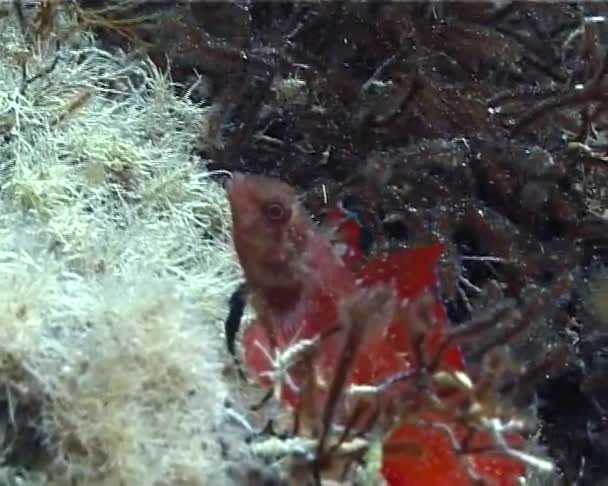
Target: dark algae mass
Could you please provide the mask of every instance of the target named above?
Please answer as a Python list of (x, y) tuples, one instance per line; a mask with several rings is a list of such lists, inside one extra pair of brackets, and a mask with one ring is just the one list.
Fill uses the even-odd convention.
[[(100, 26), (107, 44), (118, 43), (148, 52), (161, 66), (169, 59), (174, 79), (191, 84), (194, 70), (204, 77), (189, 94), (208, 101), (211, 112), (209, 128), (198, 150), (210, 168), (278, 176), (298, 189), (308, 210), (319, 219), (338, 202), (356, 216), (369, 236), (366, 247), (371, 256), (389, 249), (443, 241), (447, 247), (440, 264), (442, 298), (456, 327), (492, 309), (499, 329), (513, 330), (500, 338), (509, 341), (508, 356), (523, 369), (523, 379), (501, 384), (507, 398), (538, 415), (539, 430), (536, 439), (558, 466), (561, 485), (596, 485), (608, 480), (608, 296), (608, 22), (602, 15), (608, 11), (606, 2), (436, 2), (307, 2), (145, 2), (133, 7), (134, 15), (155, 15), (152, 24), (129, 27), (128, 34)], [(467, 357), (475, 367), (494, 336), (466, 343)], [(516, 311), (522, 321), (513, 327), (500, 319)], [(98, 7), (100, 2), (82, 1), (86, 8)]]

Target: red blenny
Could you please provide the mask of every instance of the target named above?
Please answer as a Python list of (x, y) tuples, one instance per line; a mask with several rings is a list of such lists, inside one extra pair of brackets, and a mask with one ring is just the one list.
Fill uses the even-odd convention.
[[(443, 251), (441, 244), (402, 250), (365, 262), (357, 245), (357, 228), (336, 210), (329, 212), (329, 220), (337, 225), (337, 238), (343, 237), (339, 252), (312, 221), (299, 203), (296, 192), (288, 184), (272, 178), (236, 173), (228, 184), (227, 191), (233, 217), (233, 242), (245, 276), (256, 318), (246, 329), (243, 338), (246, 365), (263, 387), (272, 385), (268, 375), (273, 367), (272, 359), (280, 352), (302, 340), (314, 338), (336, 327), (341, 302), (359, 290), (379, 284), (391, 285), (405, 311), (421, 298), (432, 298), (434, 323), (422, 346), (424, 353), (432, 357), (439, 352), (448, 323), (445, 310), (437, 295), (436, 265)], [(389, 486), (473, 486), (473, 481), (461, 458), (453, 449), (445, 432), (432, 428), (409, 424), (400, 426), (386, 438), (382, 472)], [(367, 335), (354, 360), (348, 384), (361, 385), (378, 385), (395, 376), (416, 369), (417, 363), (413, 352), (412, 329), (403, 311), (378, 333)], [(497, 486), (514, 486), (525, 473), (525, 466), (514, 460), (495, 454), (474, 454), (469, 463), (478, 476)], [(341, 349), (339, 333), (322, 342), (317, 360), (324, 378), (329, 382)], [(438, 368), (448, 371), (464, 371), (463, 355), (457, 345), (449, 345), (442, 348)], [(290, 377), (291, 389), (283, 385), (282, 398), (286, 406), (294, 406), (298, 400), (296, 390), (300, 383), (296, 368)], [(434, 411), (421, 410), (425, 420), (449, 423), (456, 435), (461, 435), (457, 426)], [(488, 445), (488, 436), (476, 433), (472, 440), (481, 447)], [(412, 443), (418, 451), (412, 454)]]

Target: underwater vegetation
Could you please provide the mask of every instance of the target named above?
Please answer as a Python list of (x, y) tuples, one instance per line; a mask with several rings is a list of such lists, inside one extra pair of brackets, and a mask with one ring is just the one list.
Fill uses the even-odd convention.
[[(247, 0), (208, 2), (100, 0), (16, 0), (0, 4), (0, 333), (0, 482), (8, 484), (140, 485), (193, 484), (400, 484), (413, 478), (431, 484), (514, 484), (523, 473), (530, 485), (597, 485), (608, 480), (607, 285), (608, 191), (607, 99), (608, 35), (606, 2), (271, 2)], [(262, 186), (277, 198), (263, 210)]]
[[(209, 76), (207, 88), (216, 109), (218, 144), (200, 148), (212, 168), (276, 176), (296, 187), (304, 206), (320, 221), (340, 205), (356, 216), (367, 235), (366, 249), (373, 258), (397, 250), (441, 243), (446, 247), (438, 263), (439, 292), (450, 320), (456, 327), (498, 308), (526, 316), (504, 350), (529, 377), (514, 384), (506, 399), (537, 418), (536, 440), (555, 461), (560, 477), (546, 480), (549, 484), (593, 484), (606, 479), (606, 433), (608, 401), (605, 385), (606, 317), (598, 307), (607, 260), (606, 71), (607, 38), (604, 2), (545, 3), (505, 2), (500, 4), (461, 2), (438, 3), (340, 2), (305, 4), (251, 2), (244, 4), (198, 6), (172, 12), (192, 35), (174, 35), (175, 72), (193, 67)], [(470, 368), (480, 369), (474, 348), (487, 347), (493, 339), (476, 334), (462, 347)], [(196, 31), (206, 34), (189, 44)], [(500, 323), (505, 313), (488, 318)], [(233, 54), (246, 53), (246, 62)]]
[(4, 485), (228, 485), (217, 428), (224, 422), (224, 400), (230, 393), (222, 374), (221, 333), (226, 298), (239, 276), (230, 243), (229, 209), (221, 185), (212, 181), (192, 152), (207, 117), (206, 108), (179, 94), (172, 78), (144, 57), (104, 49), (92, 33), (80, 24), (70, 2), (24, 2), (21, 10), (11, 2), (2, 2), (0, 24), (0, 483)]

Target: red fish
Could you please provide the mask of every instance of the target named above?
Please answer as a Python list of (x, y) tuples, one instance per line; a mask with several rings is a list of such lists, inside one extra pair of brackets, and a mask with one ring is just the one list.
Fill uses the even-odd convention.
[[(403, 425), (398, 428), (386, 442), (382, 473), (388, 484), (394, 486), (422, 485), (427, 486), (473, 486), (474, 484), (462, 458), (454, 450), (446, 433), (442, 430), (425, 428), (414, 425)], [(519, 462), (497, 453), (469, 454), (471, 471), (486, 481), (484, 484), (495, 486), (516, 486), (522, 483), (518, 480), (525, 474), (525, 467)], [(465, 435), (464, 430), (459, 429), (458, 425), (447, 421), (442, 417), (424, 413), (422, 417), (431, 422), (449, 424), (453, 434), (460, 439)], [(474, 447), (479, 448), (492, 445), (487, 434), (477, 433), (469, 439)], [(511, 447), (522, 446), (525, 440), (514, 434), (507, 437)], [(398, 453), (407, 449), (416, 451), (408, 453)]]
[[(403, 311), (423, 296), (433, 298), (433, 327), (423, 343), (423, 352), (432, 357), (442, 350), (439, 360), (439, 369), (464, 370), (464, 360), (457, 345), (442, 346), (447, 324), (445, 309), (437, 297), (437, 279), (435, 268), (444, 247), (440, 244), (400, 251), (360, 265), (362, 255), (356, 244), (357, 229), (350, 223), (336, 233), (344, 239), (338, 252), (308, 217), (298, 201), (295, 191), (285, 183), (261, 176), (235, 174), (227, 188), (233, 221), (233, 240), (250, 292), (256, 319), (246, 330), (242, 339), (247, 367), (255, 373), (261, 385), (272, 385), (267, 373), (272, 370), (274, 353), (302, 340), (314, 338), (335, 328), (341, 303), (361, 288), (370, 288), (376, 284), (389, 284), (395, 290)], [(438, 430), (405, 425), (396, 429), (387, 440), (383, 473), (390, 486), (405, 486), (409, 484), (471, 486), (472, 480), (444, 434), (437, 435)], [(377, 385), (398, 374), (413, 370), (419, 365), (413, 357), (411, 326), (400, 313), (382, 332), (368, 336), (354, 359), (349, 383), (360, 385)], [(508, 459), (477, 455), (472, 462), (477, 474), (501, 486), (511, 486), (526, 470), (521, 464)], [(336, 335), (322, 343), (318, 363), (330, 379), (341, 346)], [(287, 405), (293, 406), (297, 399), (298, 376), (293, 376), (293, 389), (281, 394)], [(415, 455), (399, 452), (400, 443), (414, 443), (421, 453)], [(330, 213), (330, 217), (339, 220), (339, 213)], [(341, 256), (348, 255), (347, 266)], [(445, 421), (435, 415), (433, 419)]]
[[(235, 174), (228, 185), (228, 195), (232, 212), (234, 245), (245, 275), (259, 323), (263, 324), (269, 338), (281, 347), (286, 347), (297, 332), (298, 339), (311, 338), (324, 330), (323, 318), (330, 322), (335, 320), (336, 303), (355, 289), (355, 281), (328, 241), (320, 236), (315, 225), (300, 205), (292, 188), (283, 182), (261, 176)], [(315, 319), (306, 319), (314, 313)]]

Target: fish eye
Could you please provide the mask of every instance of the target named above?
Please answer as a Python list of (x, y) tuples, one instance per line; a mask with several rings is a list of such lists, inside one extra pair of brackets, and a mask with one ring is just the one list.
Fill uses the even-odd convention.
[(264, 207), (264, 213), (267, 218), (271, 221), (275, 222), (279, 222), (286, 221), (289, 217), (289, 212), (283, 204), (279, 202), (274, 201), (267, 203)]

